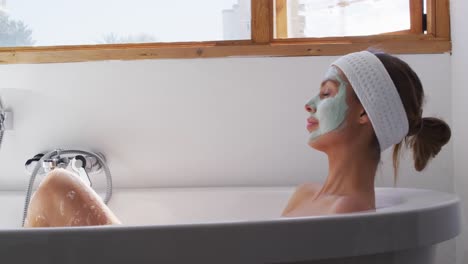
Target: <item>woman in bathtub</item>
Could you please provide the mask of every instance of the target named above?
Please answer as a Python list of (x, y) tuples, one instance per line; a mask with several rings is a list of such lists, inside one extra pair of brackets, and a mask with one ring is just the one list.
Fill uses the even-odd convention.
[[(319, 93), (304, 106), (309, 115), (307, 126), (310, 136), (308, 144), (313, 148), (327, 154), (329, 162), (328, 176), (324, 184), (309, 183), (300, 185), (292, 196), (283, 212), (283, 216), (292, 217), (356, 212), (375, 209), (374, 179), (380, 159), (380, 153), (393, 145), (393, 160), (395, 175), (398, 168), (400, 150), (403, 144), (412, 149), (416, 171), (422, 171), (430, 161), (450, 139), (451, 131), (445, 122), (436, 118), (422, 116), (424, 93), (421, 82), (415, 72), (402, 60), (385, 53), (363, 51), (349, 54), (340, 58), (330, 66), (321, 84)], [(68, 171), (56, 169), (47, 176), (33, 196), (29, 208), (25, 227), (98, 225), (115, 224), (121, 223), (93, 190)]]

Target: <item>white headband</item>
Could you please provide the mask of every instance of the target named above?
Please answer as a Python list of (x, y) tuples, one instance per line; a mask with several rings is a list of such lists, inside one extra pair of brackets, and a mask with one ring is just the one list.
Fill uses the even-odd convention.
[(408, 132), (408, 119), (400, 97), (396, 88), (390, 76), (381, 61), (373, 54), (367, 51), (362, 51), (349, 54), (342, 57), (331, 64), (339, 67), (348, 79), (356, 94), (364, 108), (370, 120), (379, 143), (381, 152), (389, 147), (402, 141)]

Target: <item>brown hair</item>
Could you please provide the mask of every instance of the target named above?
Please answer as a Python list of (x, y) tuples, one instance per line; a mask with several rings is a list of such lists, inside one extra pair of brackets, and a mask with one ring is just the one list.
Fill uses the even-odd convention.
[(395, 85), (399, 94), (406, 112), (409, 124), (409, 132), (402, 141), (394, 146), (393, 153), (393, 165), (395, 172), (395, 182), (396, 184), (400, 152), (403, 142), (408, 147), (412, 149), (415, 169), (420, 172), (425, 168), (430, 159), (436, 156), (444, 145), (448, 142), (451, 136), (451, 131), (447, 123), (440, 119), (433, 117), (422, 117), (422, 108), (424, 101), (424, 91), (420, 79), (407, 63), (398, 58), (383, 52), (375, 51), (370, 51), (380, 59)]

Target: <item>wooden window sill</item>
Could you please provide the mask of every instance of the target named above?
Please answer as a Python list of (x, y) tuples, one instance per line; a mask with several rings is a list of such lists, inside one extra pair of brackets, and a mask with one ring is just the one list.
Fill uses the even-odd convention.
[(76, 62), (104, 60), (125, 60), (182, 58), (248, 57), (270, 57), (293, 56), (316, 56), (339, 55), (366, 49), (370, 47), (382, 50), (389, 53), (398, 54), (442, 53), (451, 51), (451, 42), (449, 38), (441, 38), (423, 34), (419, 35), (386, 35), (355, 37), (342, 37), (295, 39), (278, 39), (268, 43), (254, 43), (250, 40), (238, 41), (202, 42), (178, 43), (159, 43), (102, 45), (68, 46), (0, 48), (0, 64), (27, 63), (53, 63)]

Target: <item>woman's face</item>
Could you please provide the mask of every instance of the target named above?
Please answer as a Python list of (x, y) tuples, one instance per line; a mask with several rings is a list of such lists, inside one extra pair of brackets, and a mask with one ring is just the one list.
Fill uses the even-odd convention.
[(312, 144), (324, 135), (336, 130), (344, 124), (349, 108), (347, 101), (347, 82), (345, 81), (343, 76), (335, 66), (331, 66), (327, 72), (323, 81), (322, 81), (319, 94), (310, 100), (305, 107), (310, 116), (307, 120), (307, 129), (310, 133), (309, 140), (309, 144), (314, 145)]

